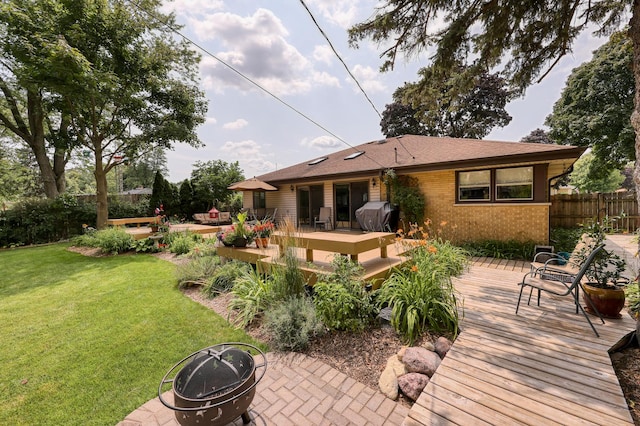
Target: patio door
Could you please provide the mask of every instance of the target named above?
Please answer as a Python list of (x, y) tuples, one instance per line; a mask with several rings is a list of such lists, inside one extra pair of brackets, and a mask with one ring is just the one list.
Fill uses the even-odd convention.
[(323, 185), (312, 185), (312, 186), (298, 187), (297, 199), (298, 223), (299, 226), (313, 226), (314, 221), (313, 218), (319, 215), (320, 207), (324, 207)]
[(355, 217), (355, 211), (367, 202), (369, 197), (368, 190), (368, 180), (361, 182), (355, 182), (343, 184), (335, 184), (334, 191), (336, 211), (336, 228), (361, 229)]

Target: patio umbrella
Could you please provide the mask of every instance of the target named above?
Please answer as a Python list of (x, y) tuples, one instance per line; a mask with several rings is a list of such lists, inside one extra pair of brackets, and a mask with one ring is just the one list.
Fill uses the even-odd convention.
[(228, 189), (232, 190), (243, 191), (277, 191), (277, 188), (269, 184), (254, 177), (255, 178), (247, 179), (247, 180), (235, 183), (229, 186)]

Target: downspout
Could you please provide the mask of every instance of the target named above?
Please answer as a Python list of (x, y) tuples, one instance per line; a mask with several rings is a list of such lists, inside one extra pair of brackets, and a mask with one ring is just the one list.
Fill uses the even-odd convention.
[[(573, 164), (571, 164), (571, 165), (567, 170), (560, 174), (552, 177), (548, 179), (548, 202), (551, 203), (551, 191), (552, 181), (559, 178), (563, 177), (573, 172)], [(548, 218), (548, 231), (549, 229), (548, 245), (551, 245), (551, 216), (549, 213)]]

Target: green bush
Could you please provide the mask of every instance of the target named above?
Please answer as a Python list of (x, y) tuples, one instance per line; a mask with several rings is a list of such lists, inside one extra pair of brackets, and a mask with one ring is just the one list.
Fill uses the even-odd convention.
[(460, 317), (458, 310), (458, 301), (451, 277), (462, 273), (468, 264), (468, 258), (465, 251), (446, 242), (438, 240), (427, 240), (425, 244), (411, 250), (411, 260), (394, 272), (378, 291), (376, 295), (379, 306), (389, 305), (392, 309), (391, 322), (395, 329), (411, 344), (426, 330), (450, 332), (454, 335), (458, 334)]
[(465, 242), (462, 246), (471, 256), (482, 257), (490, 257), (500, 259), (532, 260), (535, 253), (535, 242), (532, 241), (522, 242), (514, 240), (503, 241), (499, 240), (485, 240), (481, 241)]
[(376, 310), (371, 297), (371, 293), (366, 291), (365, 284), (362, 279), (363, 269), (359, 264), (352, 262), (345, 256), (336, 255), (331, 263), (335, 271), (314, 285), (314, 300), (317, 314), (324, 324), (330, 329), (358, 331), (363, 330), (373, 317)]
[(133, 245), (133, 249), (138, 253), (155, 253), (159, 251), (159, 248), (155, 241), (149, 238), (145, 238), (138, 240), (134, 241)]
[(273, 281), (272, 289), (273, 293), (272, 297), (276, 300), (285, 300), (291, 297), (303, 295), (306, 282), (303, 273), (299, 266), (297, 258), (292, 247), (287, 247), (283, 255), (284, 265), (272, 267), (271, 274), (271, 278)]
[(265, 315), (265, 324), (273, 339), (272, 343), (274, 348), (281, 351), (300, 351), (306, 349), (311, 338), (320, 334), (324, 331), (322, 324), (316, 316), (313, 304), (307, 297), (296, 297), (290, 298), (271, 309)]
[(248, 325), (263, 313), (274, 302), (273, 279), (267, 277), (252, 269), (249, 274), (238, 278), (235, 282), (232, 291), (234, 297), (230, 303), (229, 308), (238, 312), (238, 317), (234, 324), (240, 327), (244, 327)]
[(550, 239), (556, 253), (559, 252), (564, 252), (571, 253), (574, 249), (581, 236), (584, 231), (582, 227), (578, 227), (574, 228), (552, 228), (550, 232)]
[(186, 254), (190, 252), (196, 243), (192, 237), (192, 236), (182, 232), (180, 233), (172, 233), (175, 234), (171, 239), (169, 248), (170, 252), (180, 255)]
[(176, 276), (179, 289), (180, 288), (185, 288), (197, 285), (206, 285), (208, 281), (206, 280), (213, 275), (220, 264), (220, 258), (216, 256), (204, 256), (192, 258), (188, 263), (178, 265), (176, 268)]
[(223, 292), (231, 290), (238, 278), (248, 275), (252, 272), (252, 268), (250, 264), (243, 262), (234, 260), (221, 265), (215, 270), (211, 276), (207, 278), (206, 283), (202, 289), (202, 293), (209, 298), (212, 298)]
[(110, 227), (97, 231), (92, 235), (97, 239), (97, 247), (99, 247), (103, 253), (117, 254), (131, 250), (134, 246), (134, 240), (133, 236), (129, 234), (121, 227)]
[(216, 239), (211, 238), (207, 239), (202, 238), (204, 239), (200, 242), (196, 242), (194, 246), (189, 253), (189, 257), (213, 256), (217, 254), (217, 249), (215, 245)]

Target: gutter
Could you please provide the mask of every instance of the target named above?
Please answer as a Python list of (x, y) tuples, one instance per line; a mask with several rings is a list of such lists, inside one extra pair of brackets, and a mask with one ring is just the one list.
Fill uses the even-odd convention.
[[(548, 202), (551, 203), (550, 197), (551, 197), (550, 193), (551, 191), (552, 181), (559, 178), (566, 176), (573, 172), (574, 167), (573, 162), (568, 169), (562, 173), (558, 175), (552, 177), (548, 179), (548, 193), (547, 191), (548, 197)], [(551, 245), (551, 237), (550, 233), (551, 229), (551, 217), (552, 216), (548, 215), (548, 231), (549, 229), (548, 245)]]

